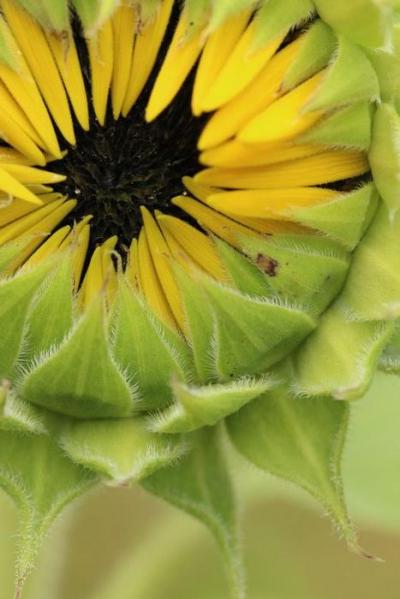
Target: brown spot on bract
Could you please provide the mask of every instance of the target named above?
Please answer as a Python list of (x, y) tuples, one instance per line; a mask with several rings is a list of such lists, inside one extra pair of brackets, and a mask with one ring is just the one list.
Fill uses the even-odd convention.
[(258, 266), (263, 272), (269, 276), (274, 277), (277, 275), (277, 269), (279, 265), (278, 261), (272, 258), (259, 253), (257, 256), (256, 262)]

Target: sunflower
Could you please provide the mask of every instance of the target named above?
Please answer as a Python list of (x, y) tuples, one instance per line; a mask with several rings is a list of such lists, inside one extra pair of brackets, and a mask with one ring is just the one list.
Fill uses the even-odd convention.
[(353, 549), (360, 549), (346, 510), (340, 479), (340, 460), (348, 419), (347, 401), (364, 395), (378, 365), (393, 372), (399, 368), (398, 319), (400, 302), (399, 140), (399, 29), (393, 4), (362, 0), (352, 4), (324, 0), (211, 2), (162, 0), (56, 0), (0, 0), (0, 323), (1, 485), (13, 495), (24, 514), (18, 575), (19, 586), (28, 573), (39, 542), (62, 505), (99, 481), (118, 485), (140, 479), (145, 487), (203, 520), (214, 532), (231, 566), (237, 596), (242, 596), (237, 563), (235, 509), (221, 444), (220, 422), (224, 420), (234, 446), (255, 465), (300, 485), (321, 501)]

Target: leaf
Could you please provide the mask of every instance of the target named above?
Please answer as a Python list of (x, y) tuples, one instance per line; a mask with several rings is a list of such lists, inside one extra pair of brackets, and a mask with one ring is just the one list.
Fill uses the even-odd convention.
[(104, 321), (104, 307), (101, 299), (94, 302), (61, 345), (48, 354), (45, 354), (38, 364), (34, 364), (23, 380), (19, 392), (23, 399), (56, 412), (82, 419), (121, 417), (129, 417), (134, 409), (134, 392), (112, 357)]
[(249, 402), (277, 384), (276, 380), (269, 376), (265, 376), (258, 379), (248, 377), (223, 384), (211, 384), (200, 387), (189, 386), (176, 381), (172, 383), (176, 403), (168, 409), (153, 416), (149, 417), (149, 429), (161, 433), (170, 433), (189, 432), (205, 426), (211, 426), (236, 411)]
[(356, 148), (362, 150), (368, 150), (371, 142), (371, 129), (372, 125), (371, 110), (371, 106), (369, 102), (358, 102), (334, 112), (321, 120), (298, 139), (297, 143), (313, 143), (326, 145), (335, 148), (342, 147), (351, 149)]
[[(267, 275), (269, 285), (281, 302), (291, 305), (301, 307), (310, 315), (317, 316), (324, 311), (337, 295), (343, 285), (349, 266), (349, 255), (345, 249), (332, 240), (324, 236), (298, 235), (277, 235), (271, 240), (256, 239), (249, 237), (241, 236), (240, 241), (243, 252), (249, 256), (263, 273)], [(289, 208), (286, 212), (293, 218), (292, 212), (296, 209)]]
[(211, 352), (212, 348), (213, 328), (213, 324), (211, 307), (203, 290), (199, 285), (197, 281), (190, 279), (182, 269), (176, 268), (175, 274), (184, 307), (187, 328), (190, 346), (192, 351), (194, 363), (196, 371), (196, 379), (201, 383), (205, 383), (216, 378)]
[(282, 2), (282, 0), (268, 0), (264, 7), (260, 9), (256, 17), (256, 31), (255, 46), (259, 47), (266, 44), (273, 39), (288, 32), (294, 27), (299, 24), (310, 19), (313, 15), (315, 10), (314, 3), (310, 0), (297, 0), (294, 2)]
[(389, 322), (376, 321), (360, 322), (347, 318), (345, 311), (339, 302), (333, 305), (322, 318), (318, 327), (298, 350), (294, 357), (295, 371), (294, 391), (301, 395), (323, 396), (330, 395), (339, 400), (347, 400), (358, 399), (363, 396), (370, 384), (375, 373), (380, 355), (390, 338), (393, 330), (393, 324)]
[(369, 224), (371, 214), (375, 213), (378, 203), (378, 195), (374, 184), (368, 184), (349, 193), (339, 194), (330, 201), (315, 206), (298, 208), (294, 207), (290, 210), (293, 219), (300, 223), (325, 233), (331, 238), (341, 242), (347, 249), (351, 250), (355, 248)]
[(143, 419), (77, 421), (71, 422), (62, 433), (60, 437), (61, 446), (73, 461), (106, 477), (110, 483), (119, 485), (140, 480), (160, 468), (170, 464), (180, 458), (188, 450), (188, 445), (183, 437), (179, 435), (174, 436), (153, 434), (146, 430)]
[(18, 550), (16, 571), (17, 593), (21, 593), (25, 581), (33, 567), (40, 547), (51, 525), (64, 506), (96, 484), (96, 477), (69, 461), (58, 447), (49, 437), (0, 431), (0, 486), (12, 497), (20, 512), (20, 534), (18, 538)]
[(279, 361), (298, 345), (315, 327), (316, 322), (301, 309), (262, 298), (245, 296), (231, 289), (210, 281), (204, 283), (214, 310), (215, 322), (215, 344), (214, 349), (216, 369), (222, 379), (227, 380), (243, 376), (262, 373), (271, 366)]
[(298, 54), (297, 54), (286, 72), (282, 86), (282, 90), (288, 91), (294, 88), (326, 66), (335, 49), (336, 43), (336, 39), (332, 30), (322, 21), (317, 19), (309, 28), (302, 39), (302, 43)]
[(353, 320), (363, 321), (393, 320), (400, 317), (400, 211), (391, 216), (386, 206), (381, 202), (375, 218), (367, 233), (355, 251), (348, 279), (341, 299), (345, 310)]
[(43, 352), (48, 351), (51, 347), (60, 343), (72, 327), (73, 321), (73, 278), (71, 257), (68, 253), (62, 260), (58, 267), (46, 281), (33, 305), (28, 318), (29, 334), (29, 353), (33, 356), (38, 356)]
[(22, 432), (34, 434), (42, 434), (47, 432), (46, 424), (42, 417), (31, 404), (24, 402), (16, 396), (15, 392), (8, 381), (3, 381), (0, 387), (0, 430)]
[(369, 48), (381, 48), (387, 45), (390, 40), (390, 22), (391, 16), (390, 12), (383, 2), (377, 2), (375, 0), (336, 0), (313, 0), (321, 17), (332, 27), (343, 34), (357, 44), (365, 46)]
[(119, 290), (116, 313), (113, 325), (115, 329), (115, 334), (113, 344), (113, 352), (119, 364), (124, 368), (137, 388), (139, 397), (137, 409), (148, 410), (164, 407), (172, 402), (172, 393), (170, 387), (170, 382), (174, 376), (185, 380), (188, 360), (187, 349), (182, 339), (172, 333), (158, 321), (154, 317), (148, 309), (125, 283), (121, 282)]
[(26, 272), (22, 272), (12, 278), (0, 280), (0, 380), (3, 378), (11, 378), (17, 363), (19, 356), (22, 351), (26, 328), (26, 320), (29, 308), (36, 292), (39, 286), (42, 282), (48, 271), (48, 265), (42, 265)]
[(239, 452), (259, 468), (302, 487), (319, 501), (328, 512), (351, 548), (359, 552), (356, 535), (347, 513), (343, 495), (340, 462), (347, 429), (349, 408), (347, 404), (327, 398), (295, 398), (290, 392), (288, 386), (282, 386), (278, 389), (270, 391), (227, 419), (228, 432), (233, 443)]
[(314, 96), (308, 103), (305, 109), (307, 111), (324, 110), (346, 105), (356, 102), (374, 100), (379, 97), (379, 84), (375, 70), (362, 49), (354, 45), (341, 35), (335, 60), (329, 68), (324, 80)]
[(395, 215), (399, 208), (400, 204), (400, 156), (399, 152), (400, 136), (400, 117), (395, 108), (391, 104), (383, 103), (377, 108), (373, 123), (372, 136), (372, 142), (369, 157), (371, 168), (376, 185), (381, 196), (391, 213), (391, 215)]
[(244, 599), (244, 593), (236, 526), (236, 511), (232, 486), (224, 461), (217, 429), (204, 429), (192, 435), (194, 448), (189, 454), (176, 464), (159, 471), (141, 483), (145, 489), (195, 517), (205, 524), (214, 535), (221, 549), (229, 571), (233, 598)]

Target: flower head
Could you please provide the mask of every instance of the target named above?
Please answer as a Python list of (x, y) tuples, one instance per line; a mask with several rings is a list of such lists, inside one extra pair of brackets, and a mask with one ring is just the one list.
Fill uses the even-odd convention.
[[(363, 396), (379, 363), (392, 371), (398, 369), (399, 263), (399, 29), (392, 4), (361, 0), (353, 4), (323, 0), (210, 2), (188, 1), (183, 8), (174, 0), (102, 1), (1, 0), (0, 37), (0, 224), (0, 364), (2, 423), (0, 443), (17, 449), (9, 470), (0, 477), (8, 490), (16, 476), (37, 490), (20, 455), (29, 445), (34, 460), (43, 452), (56, 473), (47, 500), (42, 506), (32, 490), (31, 514), (18, 491), (13, 491), (39, 538), (47, 518), (61, 509), (60, 495), (68, 499), (100, 479), (115, 483), (142, 479), (145, 487), (203, 519), (212, 528), (230, 561), (235, 551), (234, 512), (214, 427), (225, 418), (235, 447), (257, 465), (305, 488), (322, 502), (353, 547), (358, 545), (347, 515), (340, 482), (340, 456), (346, 430), (348, 407), (339, 401)], [(189, 485), (195, 468), (203, 468), (204, 486)], [(30, 562), (29, 553), (21, 559), (20, 578)], [(48, 476), (40, 471), (40, 483), (47, 494)]]

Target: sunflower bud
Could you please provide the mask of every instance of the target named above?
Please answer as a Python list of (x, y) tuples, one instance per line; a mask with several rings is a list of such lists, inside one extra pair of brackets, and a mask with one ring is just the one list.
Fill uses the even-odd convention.
[[(17, 577), (20, 587), (29, 572), (44, 532), (64, 504), (100, 481), (112, 485), (141, 481), (145, 488), (198, 517), (210, 527), (222, 549), (231, 573), (233, 596), (243, 597), (233, 496), (217, 426), (224, 420), (233, 445), (252, 463), (304, 488), (321, 502), (353, 550), (361, 552), (346, 509), (340, 473), (341, 452), (347, 431), (349, 401), (363, 397), (378, 367), (399, 372), (400, 264), (400, 114), (399, 30), (392, 1), (281, 0), (218, 2), (159, 0), (0, 1), (0, 130), (4, 143), (0, 150), (0, 411), (0, 443), (8, 471), (0, 470), (0, 484), (14, 497), (24, 517)], [(32, 489), (29, 515), (21, 489)]]

